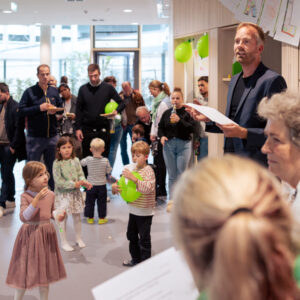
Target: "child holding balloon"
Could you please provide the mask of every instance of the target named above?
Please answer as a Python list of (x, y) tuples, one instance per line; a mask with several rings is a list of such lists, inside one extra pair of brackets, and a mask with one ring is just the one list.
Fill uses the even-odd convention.
[[(129, 241), (129, 251), (131, 255), (131, 260), (125, 260), (122, 265), (131, 267), (151, 257), (151, 235), (150, 235), (152, 220), (154, 214), (155, 200), (155, 175), (152, 168), (147, 163), (148, 156), (150, 152), (150, 147), (145, 141), (138, 141), (132, 145), (131, 149), (132, 155), (132, 159), (135, 164), (135, 166), (132, 172), (127, 168), (125, 167), (122, 174), (126, 179), (133, 181), (136, 185), (136, 190), (142, 194), (134, 201), (130, 203), (130, 199), (124, 199), (128, 202), (129, 214), (129, 218), (127, 230), (127, 238)], [(120, 186), (116, 183), (112, 185), (112, 192), (115, 194), (122, 192)], [(136, 171), (139, 175), (135, 176)]]

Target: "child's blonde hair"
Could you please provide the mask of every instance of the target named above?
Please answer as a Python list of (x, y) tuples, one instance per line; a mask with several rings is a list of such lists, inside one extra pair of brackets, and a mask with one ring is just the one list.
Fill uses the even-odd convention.
[(131, 149), (131, 153), (134, 154), (134, 153), (138, 153), (142, 154), (146, 156), (147, 154), (148, 156), (150, 152), (150, 148), (149, 146), (146, 142), (142, 141), (137, 141), (139, 142), (135, 142), (132, 146)]
[(98, 138), (95, 138), (91, 141), (90, 146), (91, 148), (97, 151), (97, 150), (104, 149), (105, 145), (105, 143), (102, 139)]
[(298, 251), (291, 238), (292, 224), (292, 217), (288, 206), (281, 194), (281, 187), (276, 179), (268, 170), (249, 160), (235, 156), (225, 155), (223, 159), (213, 158), (203, 160), (193, 169), (184, 173), (174, 190), (174, 205), (173, 216), (175, 235), (180, 246), (183, 250), (199, 291), (206, 290), (208, 294), (208, 298), (213, 300), (220, 299), (266, 300), (293, 299), (298, 292), (293, 275), (293, 251)]
[[(45, 170), (46, 170), (46, 166), (42, 163), (37, 161), (29, 161), (31, 162), (27, 162), (23, 169), (22, 174), (23, 178), (25, 182), (24, 190), (27, 190), (32, 180)], [(50, 178), (50, 176), (48, 172), (48, 178)]]

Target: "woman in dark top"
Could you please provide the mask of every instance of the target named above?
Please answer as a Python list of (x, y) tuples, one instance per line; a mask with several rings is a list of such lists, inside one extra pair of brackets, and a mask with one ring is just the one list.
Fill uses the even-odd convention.
[(172, 187), (178, 177), (187, 167), (191, 156), (192, 146), (191, 136), (194, 131), (195, 122), (185, 110), (182, 92), (180, 88), (175, 88), (171, 96), (172, 108), (165, 111), (159, 123), (158, 132), (163, 148), (163, 154), (169, 177), (169, 196), (171, 196)]

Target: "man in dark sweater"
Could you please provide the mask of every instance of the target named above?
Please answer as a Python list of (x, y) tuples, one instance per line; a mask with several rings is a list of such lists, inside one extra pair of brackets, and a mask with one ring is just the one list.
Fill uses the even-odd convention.
[(45, 164), (50, 175), (49, 185), (53, 191), (54, 188), (54, 182), (52, 174), (52, 166), (55, 158), (57, 139), (58, 141), (57, 128), (57, 124), (56, 113), (61, 114), (62, 111), (58, 112), (57, 109), (62, 107), (62, 100), (59, 95), (57, 88), (48, 85), (50, 74), (50, 66), (43, 64), (37, 67), (37, 75), (39, 82), (35, 85), (25, 90), (22, 96), (19, 106), (19, 112), (21, 117), (27, 117), (27, 139), (26, 143), (27, 151), (27, 157), (29, 161), (40, 161), (42, 156), (43, 156)]
[(78, 93), (76, 111), (76, 115), (75, 126), (77, 139), (82, 142), (82, 151), (83, 158), (91, 155), (90, 148), (90, 143), (93, 138), (101, 138), (105, 143), (105, 150), (102, 154), (106, 157), (108, 157), (110, 141), (109, 122), (109, 118), (101, 116), (104, 112), (106, 104), (112, 99), (119, 104), (118, 108), (108, 116), (114, 116), (121, 112), (125, 108), (125, 104), (113, 86), (105, 82), (100, 80), (100, 69), (98, 64), (90, 64), (88, 67), (88, 74), (90, 82), (81, 86)]

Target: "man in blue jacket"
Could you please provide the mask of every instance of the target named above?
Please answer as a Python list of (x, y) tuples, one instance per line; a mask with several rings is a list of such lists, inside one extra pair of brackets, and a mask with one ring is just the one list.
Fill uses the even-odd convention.
[[(278, 74), (264, 66), (261, 61), (261, 55), (264, 48), (264, 42), (265, 38), (264, 33), (260, 27), (252, 23), (240, 23), (237, 29), (234, 41), (234, 52), (236, 59), (242, 66), (242, 72), (234, 76), (231, 81), (228, 90), (226, 116), (236, 123), (224, 125), (208, 123), (205, 131), (219, 133), (224, 133), (225, 138), (224, 149), (224, 153), (232, 153), (248, 157), (255, 160), (264, 165), (267, 165), (266, 156), (261, 152), (261, 148), (265, 141), (264, 130), (266, 122), (257, 116), (257, 106), (263, 97), (269, 97), (275, 93), (279, 93), (287, 88), (284, 78)], [(211, 121), (205, 117), (194, 112), (193, 116), (196, 120), (208, 122)]]
[(19, 106), (20, 117), (27, 117), (27, 143), (26, 141), (27, 156), (29, 161), (35, 160), (36, 161), (40, 161), (43, 154), (44, 161), (50, 175), (49, 185), (52, 190), (54, 189), (54, 183), (52, 173), (52, 166), (55, 158), (56, 144), (58, 139), (57, 128), (57, 120), (55, 115), (57, 112), (57, 108), (62, 107), (62, 100), (60, 97), (57, 89), (49, 85), (50, 67), (47, 65), (43, 64), (37, 67), (37, 76), (39, 80), (36, 85), (33, 86), (26, 89), (22, 96)]
[(18, 104), (10, 95), (8, 85), (2, 82), (0, 84), (0, 154), (1, 176), (2, 181), (0, 199), (0, 216), (2, 218), (5, 208), (11, 208), (15, 207), (15, 180), (13, 170), (17, 158), (20, 161), (26, 158), (24, 127), (24, 120), (20, 120), (18, 117)]

